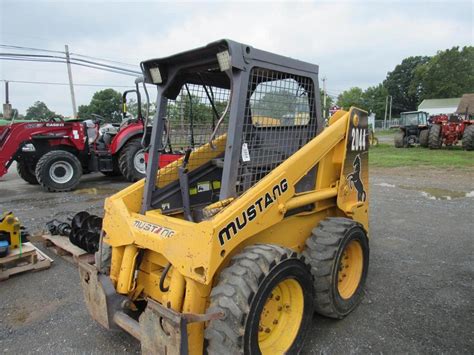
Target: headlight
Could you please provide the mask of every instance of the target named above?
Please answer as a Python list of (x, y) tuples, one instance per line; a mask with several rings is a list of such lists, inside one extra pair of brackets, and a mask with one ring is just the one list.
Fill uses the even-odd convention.
[(25, 152), (35, 152), (36, 150), (33, 144), (29, 143), (25, 144), (22, 148), (22, 151)]
[(231, 69), (231, 59), (229, 51), (226, 50), (217, 54), (217, 58), (219, 66), (221, 71), (225, 71)]
[(160, 84), (164, 81), (162, 81), (162, 77), (160, 71), (158, 67), (153, 67), (155, 68), (150, 68), (150, 73), (152, 80), (154, 84)]

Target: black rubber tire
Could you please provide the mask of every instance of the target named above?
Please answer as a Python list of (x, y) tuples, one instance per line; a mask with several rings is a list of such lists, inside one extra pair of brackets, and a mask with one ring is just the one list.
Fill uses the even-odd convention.
[[(348, 218), (336, 217), (338, 218), (328, 218), (320, 222), (318, 226), (313, 229), (311, 237), (306, 240), (306, 248), (303, 254), (308, 262), (311, 264), (311, 269), (314, 279), (315, 296), (314, 300), (316, 312), (324, 316), (337, 319), (341, 319), (353, 311), (363, 298), (364, 287), (368, 271), (369, 261), (369, 249), (368, 240), (362, 225)], [(363, 267), (361, 277), (358, 285), (355, 291), (351, 297), (345, 299), (340, 296), (338, 288), (338, 275), (340, 262), (345, 248), (352, 240), (357, 240), (362, 248), (363, 262)]]
[(127, 181), (134, 182), (139, 180), (145, 177), (145, 174), (140, 173), (134, 166), (134, 157), (139, 151), (143, 149), (140, 139), (133, 139), (126, 143), (126, 144), (122, 149), (119, 156), (119, 167), (122, 174), (126, 179)]
[(398, 133), (394, 136), (394, 146), (397, 148), (403, 148), (404, 146), (404, 133), (402, 132)]
[(466, 126), (463, 133), (462, 142), (462, 148), (465, 150), (470, 151), (474, 150), (474, 125), (469, 125), (467, 126)]
[[(63, 192), (73, 190), (79, 183), (83, 170), (79, 159), (72, 153), (62, 150), (55, 150), (47, 153), (42, 156), (37, 163), (35, 171), (38, 182), (46, 191), (53, 192)], [(63, 183), (59, 183), (52, 180), (49, 173), (50, 168), (52, 164), (59, 161), (63, 161), (69, 164), (73, 170), (73, 175), (69, 180)]]
[(429, 133), (428, 143), (428, 147), (431, 149), (440, 149), (442, 145), (441, 128), (441, 126), (437, 124), (433, 124), (430, 128)]
[(429, 129), (424, 129), (420, 131), (419, 138), (419, 142), (421, 147), (428, 147), (429, 135)]
[(232, 258), (229, 266), (220, 272), (218, 284), (212, 289), (208, 312), (224, 312), (225, 319), (210, 321), (205, 331), (205, 336), (208, 354), (259, 354), (258, 337), (260, 314), (270, 293), (279, 282), (290, 278), (296, 280), (302, 288), (304, 301), (303, 317), (297, 334), (293, 343), (288, 350), (287, 354), (298, 354), (303, 347), (304, 339), (311, 326), (313, 310), (313, 300), (314, 294), (313, 281), (309, 266), (301, 255), (289, 249), (274, 245), (262, 244), (247, 247), (240, 253)]
[(34, 185), (38, 185), (38, 181), (35, 174), (35, 166), (31, 166), (31, 164), (27, 164), (27, 162), (23, 160), (18, 160), (17, 163), (16, 167), (18, 175), (25, 181), (30, 184)]

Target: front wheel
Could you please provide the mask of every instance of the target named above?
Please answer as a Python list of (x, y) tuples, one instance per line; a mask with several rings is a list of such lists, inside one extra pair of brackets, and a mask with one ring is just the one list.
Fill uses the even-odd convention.
[(35, 174), (39, 183), (46, 191), (55, 192), (63, 192), (72, 190), (77, 186), (82, 175), (82, 167), (80, 162), (74, 154), (63, 150), (57, 150), (55, 151), (51, 151), (43, 155), (39, 160), (36, 166)]
[(394, 146), (397, 148), (403, 148), (404, 146), (404, 144), (405, 136), (403, 132), (399, 133), (397, 133), (394, 138)]
[(419, 138), (419, 142), (421, 147), (428, 147), (429, 137), (429, 129), (424, 129), (420, 131)]
[(205, 336), (208, 346), (207, 353), (230, 354), (296, 354), (301, 351), (305, 336), (311, 325), (313, 310), (313, 281), (309, 266), (301, 255), (286, 248), (273, 245), (264, 244), (247, 247), (232, 259), (229, 266), (222, 271), (219, 277), (219, 281), (212, 291), (209, 312), (224, 312), (224, 319), (211, 321), (205, 331)]
[(428, 141), (428, 145), (430, 149), (440, 149), (442, 145), (441, 126), (437, 124), (434, 124), (430, 127)]
[(145, 177), (146, 173), (145, 152), (143, 148), (139, 139), (133, 139), (128, 142), (123, 148), (120, 153), (119, 160), (119, 167), (122, 174), (128, 181), (133, 182), (141, 179)]
[(361, 301), (369, 264), (369, 245), (365, 232), (361, 225), (350, 219), (338, 217), (325, 219), (312, 231), (312, 235), (306, 242), (306, 248), (303, 254), (311, 266), (311, 270), (314, 277), (315, 295), (315, 309), (320, 314), (332, 318), (341, 319), (350, 313)]

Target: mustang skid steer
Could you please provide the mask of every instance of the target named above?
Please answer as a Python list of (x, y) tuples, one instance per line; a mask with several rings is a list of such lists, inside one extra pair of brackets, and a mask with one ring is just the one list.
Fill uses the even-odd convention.
[[(203, 47), (165, 58), (145, 61), (141, 65), (147, 81), (158, 86), (157, 111), (154, 119), (146, 178), (134, 184), (106, 200), (102, 235), (96, 265), (80, 264), (81, 279), (87, 307), (93, 318), (106, 328), (126, 330), (140, 341), (144, 353), (217, 353), (221, 354), (252, 353), (274, 354), (299, 352), (311, 327), (313, 311), (332, 318), (342, 318), (349, 314), (361, 300), (369, 264), (368, 227), (368, 132), (366, 112), (353, 108), (349, 112), (341, 111), (332, 116), (324, 130), (321, 116), (318, 81), (318, 66), (270, 53), (228, 40), (222, 40)], [(207, 144), (187, 150), (183, 157), (158, 171), (159, 155), (166, 143), (165, 122), (189, 109), (189, 101), (194, 102), (194, 110), (204, 118), (206, 109), (217, 117)]]

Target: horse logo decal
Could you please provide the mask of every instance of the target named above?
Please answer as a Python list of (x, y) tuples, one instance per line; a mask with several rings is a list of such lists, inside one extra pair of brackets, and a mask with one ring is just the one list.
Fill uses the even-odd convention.
[(365, 202), (366, 200), (366, 194), (361, 177), (361, 161), (360, 154), (358, 154), (355, 158), (353, 164), (354, 171), (352, 173), (348, 174), (346, 178), (348, 182), (351, 191), (355, 188), (357, 191), (357, 198), (359, 202)]

